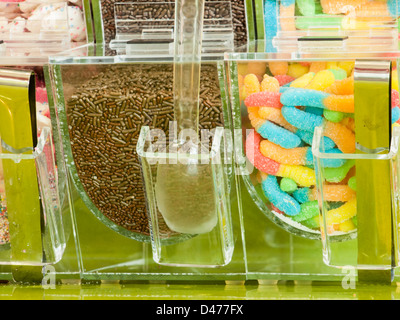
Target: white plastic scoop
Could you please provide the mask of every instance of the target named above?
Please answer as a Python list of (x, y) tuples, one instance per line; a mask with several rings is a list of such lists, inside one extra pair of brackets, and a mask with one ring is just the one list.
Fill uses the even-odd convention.
[(155, 187), (157, 206), (170, 230), (181, 233), (198, 234), (210, 232), (217, 225), (217, 213), (211, 164), (202, 164), (196, 158), (200, 149), (198, 140), (199, 96), (203, 20), (204, 10), (204, 0), (176, 0), (175, 11), (175, 44), (174, 67), (174, 109), (178, 138), (169, 148), (170, 153), (183, 151), (187, 154), (194, 155), (193, 159), (180, 160), (167, 164), (159, 164), (157, 170), (157, 179)]

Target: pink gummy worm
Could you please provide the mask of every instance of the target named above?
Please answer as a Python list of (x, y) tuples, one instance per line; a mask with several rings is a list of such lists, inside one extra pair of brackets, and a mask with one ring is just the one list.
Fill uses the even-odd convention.
[(246, 155), (249, 160), (254, 166), (256, 168), (262, 172), (273, 175), (276, 175), (279, 169), (280, 164), (262, 155), (260, 151), (260, 147), (261, 137), (255, 130), (251, 130), (249, 134), (246, 139), (245, 149)]
[(398, 91), (394, 89), (392, 89), (391, 96), (391, 104), (392, 108), (399, 107), (400, 107), (400, 96)]
[(288, 75), (276, 75), (275, 77), (278, 81), (281, 87), (282, 86), (283, 86), (295, 80), (295, 78)]
[(281, 93), (277, 92), (261, 91), (263, 92), (257, 92), (250, 95), (246, 98), (244, 102), (247, 107), (272, 107), (281, 109), (283, 105), (280, 101)]

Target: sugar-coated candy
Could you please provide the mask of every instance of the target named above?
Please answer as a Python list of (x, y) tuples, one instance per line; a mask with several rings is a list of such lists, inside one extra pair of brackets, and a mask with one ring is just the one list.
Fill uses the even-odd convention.
[(244, 94), (243, 98), (245, 98), (252, 94), (259, 92), (260, 92), (260, 84), (258, 79), (256, 75), (254, 74), (247, 74), (244, 78), (243, 82)]
[(400, 107), (400, 101), (399, 92), (396, 90), (392, 89), (391, 94), (391, 104), (392, 108), (399, 107)]
[[(302, 130), (297, 130), (296, 133), (301, 139), (303, 141), (309, 145), (312, 145), (313, 133), (313, 132), (306, 131)], [(327, 137), (323, 137), (323, 150), (327, 151), (328, 150), (332, 149), (335, 147), (335, 143), (331, 139)]]
[[(281, 164), (294, 165), (313, 165), (313, 155), (310, 147), (300, 147), (289, 149), (285, 149), (274, 143), (267, 140), (265, 140), (260, 142), (260, 150), (263, 155)], [(322, 164), (325, 167), (340, 167), (344, 164), (345, 160), (341, 159), (323, 159)], [(336, 149), (332, 149), (327, 151), (329, 153), (340, 153), (340, 151)]]
[(330, 70), (326, 69), (328, 70), (324, 70), (317, 72), (306, 88), (309, 89), (318, 90), (322, 91), (329, 87), (330, 86), (335, 82), (335, 77), (333, 73)]
[(348, 181), (348, 185), (352, 190), (356, 191), (356, 177), (355, 176), (351, 177)]
[(280, 100), (283, 105), (288, 106), (296, 107), (297, 106), (304, 106), (324, 108), (324, 99), (330, 96), (329, 94), (321, 91), (308, 89), (298, 88), (294, 88), (284, 92), (281, 96)]
[(392, 124), (393, 124), (399, 120), (400, 118), (400, 108), (398, 107), (396, 107), (392, 109)]
[(355, 132), (355, 122), (354, 118), (349, 117), (345, 117), (341, 122), (341, 124), (342, 124), (347, 127), (347, 128), (353, 132)]
[(296, 182), (299, 186), (303, 186), (308, 187), (315, 185), (316, 183), (315, 173), (314, 170), (304, 166), (284, 165), (280, 165), (280, 166), (276, 174), (276, 176), (282, 177), (286, 177), (290, 178)]
[(309, 72), (309, 67), (307, 66), (303, 66), (302, 64), (298, 63), (291, 63), (289, 66), (287, 74), (297, 79), (298, 78)]
[(289, 67), (289, 66), (288, 62), (284, 61), (271, 61), (273, 62), (269, 62), (268, 67), (269, 65), (269, 69), (273, 76), (283, 75), (287, 75)]
[(399, 85), (398, 72), (397, 68), (392, 71), (392, 89), (397, 90), (395, 91), (399, 91)]
[[(340, 202), (347, 202), (355, 196), (355, 191), (347, 185), (329, 185), (327, 184), (323, 186), (323, 201)], [(293, 197), (300, 203), (304, 203), (309, 201), (318, 200), (318, 195), (316, 188), (302, 188), (294, 191)]]
[(355, 160), (353, 159), (348, 159), (341, 167), (337, 168), (325, 168), (324, 171), (324, 176), (327, 182), (334, 183), (338, 183), (344, 180), (349, 172), (355, 164)]
[(365, 6), (366, 4), (369, 0), (321, 0), (320, 2), (322, 6), (323, 10), (324, 13), (329, 14), (346, 14), (358, 7)]
[(276, 213), (281, 214), (285, 214), (284, 212), (278, 209), (275, 205), (271, 203), (271, 207), (272, 211), (274, 211)]
[(355, 229), (357, 227), (354, 224), (352, 219), (349, 219), (339, 224), (339, 229), (338, 231), (344, 232), (346, 233)]
[(305, 112), (320, 116), (322, 116), (324, 112), (324, 109), (313, 107), (305, 107), (304, 110)]
[(278, 92), (279, 92), (280, 86), (279, 82), (276, 78), (266, 75), (265, 74), (261, 83), (261, 91)]
[(303, 221), (300, 223), (307, 227), (311, 229), (315, 229), (320, 228), (320, 216), (318, 215), (315, 216), (309, 219)]
[(347, 76), (350, 77), (354, 69), (355, 63), (354, 61), (342, 61), (338, 62), (338, 67), (346, 71), (347, 72)]
[(285, 74), (286, 75), (276, 75), (274, 76), (278, 81), (281, 87), (282, 86), (283, 86), (290, 83), (296, 79), (292, 77)]
[(354, 113), (354, 95), (352, 94), (350, 95), (331, 95), (324, 99), (323, 103), (325, 107), (326, 108), (333, 111), (339, 111), (347, 113)]
[(299, 222), (310, 219), (314, 217), (319, 215), (319, 208), (318, 201), (307, 201), (309, 202), (302, 203), (300, 206), (300, 213), (292, 218), (295, 221)]
[(325, 92), (337, 95), (350, 95), (354, 93), (354, 78), (355, 77), (351, 76), (342, 80), (337, 80), (329, 87), (325, 90)]
[(315, 1), (313, 0), (296, 0), (296, 3), (299, 9), (300, 13), (304, 16), (312, 16), (315, 14), (316, 8)]
[(290, 6), (294, 4), (295, 4), (295, 0), (281, 0), (281, 4), (286, 7)]
[(315, 76), (315, 73), (311, 72), (309, 72), (300, 77), (290, 83), (290, 87), (297, 88), (305, 88)]
[(296, 132), (297, 128), (293, 126), (288, 122), (286, 120), (283, 116), (280, 109), (271, 107), (262, 107), (258, 108), (258, 116), (263, 119), (268, 120), (279, 125), (288, 130), (292, 132)]
[[(264, 22), (265, 32), (269, 37), (271, 39), (275, 37), (278, 31), (278, 14), (277, 16), (278, 8), (278, 3), (279, 2), (275, 1), (266, 0), (265, 2), (264, 0)], [(272, 44), (272, 41), (266, 41), (266, 52), (270, 52), (270, 51), (274, 50), (274, 48)]]
[(323, 117), (303, 111), (293, 107), (284, 106), (281, 110), (282, 114), (287, 121), (294, 126), (301, 130), (313, 132), (315, 128), (324, 124), (324, 120)]
[(247, 66), (246, 74), (255, 74), (259, 80), (260, 81), (262, 81), (266, 71), (268, 63), (263, 61), (250, 61), (246, 64)]
[(354, 95), (340, 95), (330, 94), (322, 91), (302, 88), (295, 88), (286, 91), (281, 94), (281, 103), (286, 106), (302, 106), (315, 107), (348, 113), (354, 113)]
[(280, 164), (268, 158), (264, 157), (261, 153), (259, 148), (261, 140), (261, 136), (253, 130), (251, 130), (246, 139), (245, 149), (246, 155), (248, 159), (254, 167), (262, 172), (269, 174), (274, 175), (279, 171)]
[(279, 13), (280, 17), (280, 26), (282, 31), (294, 31), (296, 30), (295, 21), (295, 4), (290, 4), (286, 6), (281, 1), (281, 4), (279, 8), (280, 9)]
[(249, 114), (249, 118), (257, 132), (264, 138), (269, 140), (287, 149), (292, 148), (298, 147), (301, 143), (301, 139), (296, 135), (290, 131), (275, 124), (267, 120), (263, 120), (261, 123), (253, 114)]
[(326, 69), (326, 62), (312, 62), (310, 66), (309, 72), (318, 73), (318, 72)]
[(333, 140), (339, 149), (344, 153), (355, 153), (355, 137), (354, 133), (345, 126), (340, 123), (334, 123), (326, 120), (324, 130), (324, 136), (326, 136)]
[(282, 211), (286, 214), (290, 216), (296, 215), (300, 213), (300, 206), (298, 202), (293, 198), (285, 192), (282, 191), (279, 187), (276, 176), (269, 175), (262, 181), (262, 188), (266, 196), (278, 209)]
[(295, 181), (289, 178), (282, 178), (280, 182), (280, 186), (281, 190), (288, 193), (292, 193), (297, 190), (297, 185)]
[(342, 80), (347, 78), (347, 72), (345, 70), (338, 67), (339, 68), (333, 68), (328, 70), (333, 73), (335, 80)]
[(356, 202), (356, 197), (353, 197), (353, 198), (341, 206), (341, 207), (327, 211), (326, 220), (327, 225), (338, 224), (348, 220), (355, 216), (357, 212), (356, 207), (357, 207)]
[(288, 90), (292, 89), (294, 89), (289, 86), (281, 86), (280, 89), (280, 91), (278, 92), (283, 93)]
[(250, 96), (247, 96), (244, 102), (247, 108), (248, 107), (267, 107), (282, 108), (282, 104), (280, 101), (281, 93), (277, 92), (260, 91), (262, 92), (258, 92), (248, 95)]
[(343, 119), (345, 115), (344, 113), (338, 111), (334, 111), (326, 109), (324, 109), (323, 112), (324, 117), (329, 121), (334, 122), (341, 122)]
[(260, 150), (263, 155), (281, 164), (298, 165), (305, 165), (311, 163), (307, 163), (307, 159), (306, 155), (309, 147), (300, 147), (289, 149), (285, 149), (274, 143), (269, 140), (265, 140), (260, 142)]

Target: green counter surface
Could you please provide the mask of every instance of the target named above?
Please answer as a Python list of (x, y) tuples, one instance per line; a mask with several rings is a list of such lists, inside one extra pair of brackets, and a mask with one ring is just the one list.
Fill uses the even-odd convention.
[(339, 284), (282, 282), (260, 285), (256, 282), (243, 284), (239, 283), (227, 284), (203, 284), (151, 283), (147, 284), (139, 283), (122, 284), (118, 283), (104, 283), (93, 285), (69, 284), (61, 284), (53, 288), (44, 289), (41, 285), (33, 286), (22, 286), (7, 284), (0, 284), (0, 300), (400, 300), (400, 287), (395, 284), (389, 285), (358, 285), (355, 289), (345, 289)]

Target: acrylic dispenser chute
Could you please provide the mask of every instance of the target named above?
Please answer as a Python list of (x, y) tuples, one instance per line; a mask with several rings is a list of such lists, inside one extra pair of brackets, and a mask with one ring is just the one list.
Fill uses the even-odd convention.
[(343, 278), (343, 269), (354, 269), (359, 281), (376, 281), (389, 282), (397, 279), (398, 254), (397, 153), (397, 129), (399, 117), (397, 60), (398, 56), (397, 1), (370, 1), (364, 6), (345, 7), (345, 1), (291, 1), (263, 1), (261, 15), (266, 32), (263, 38), (253, 44), (254, 52), (244, 50), (226, 54), (235, 141), (237, 164), (241, 171), (244, 232), (249, 279), (267, 280), (338, 280)]

